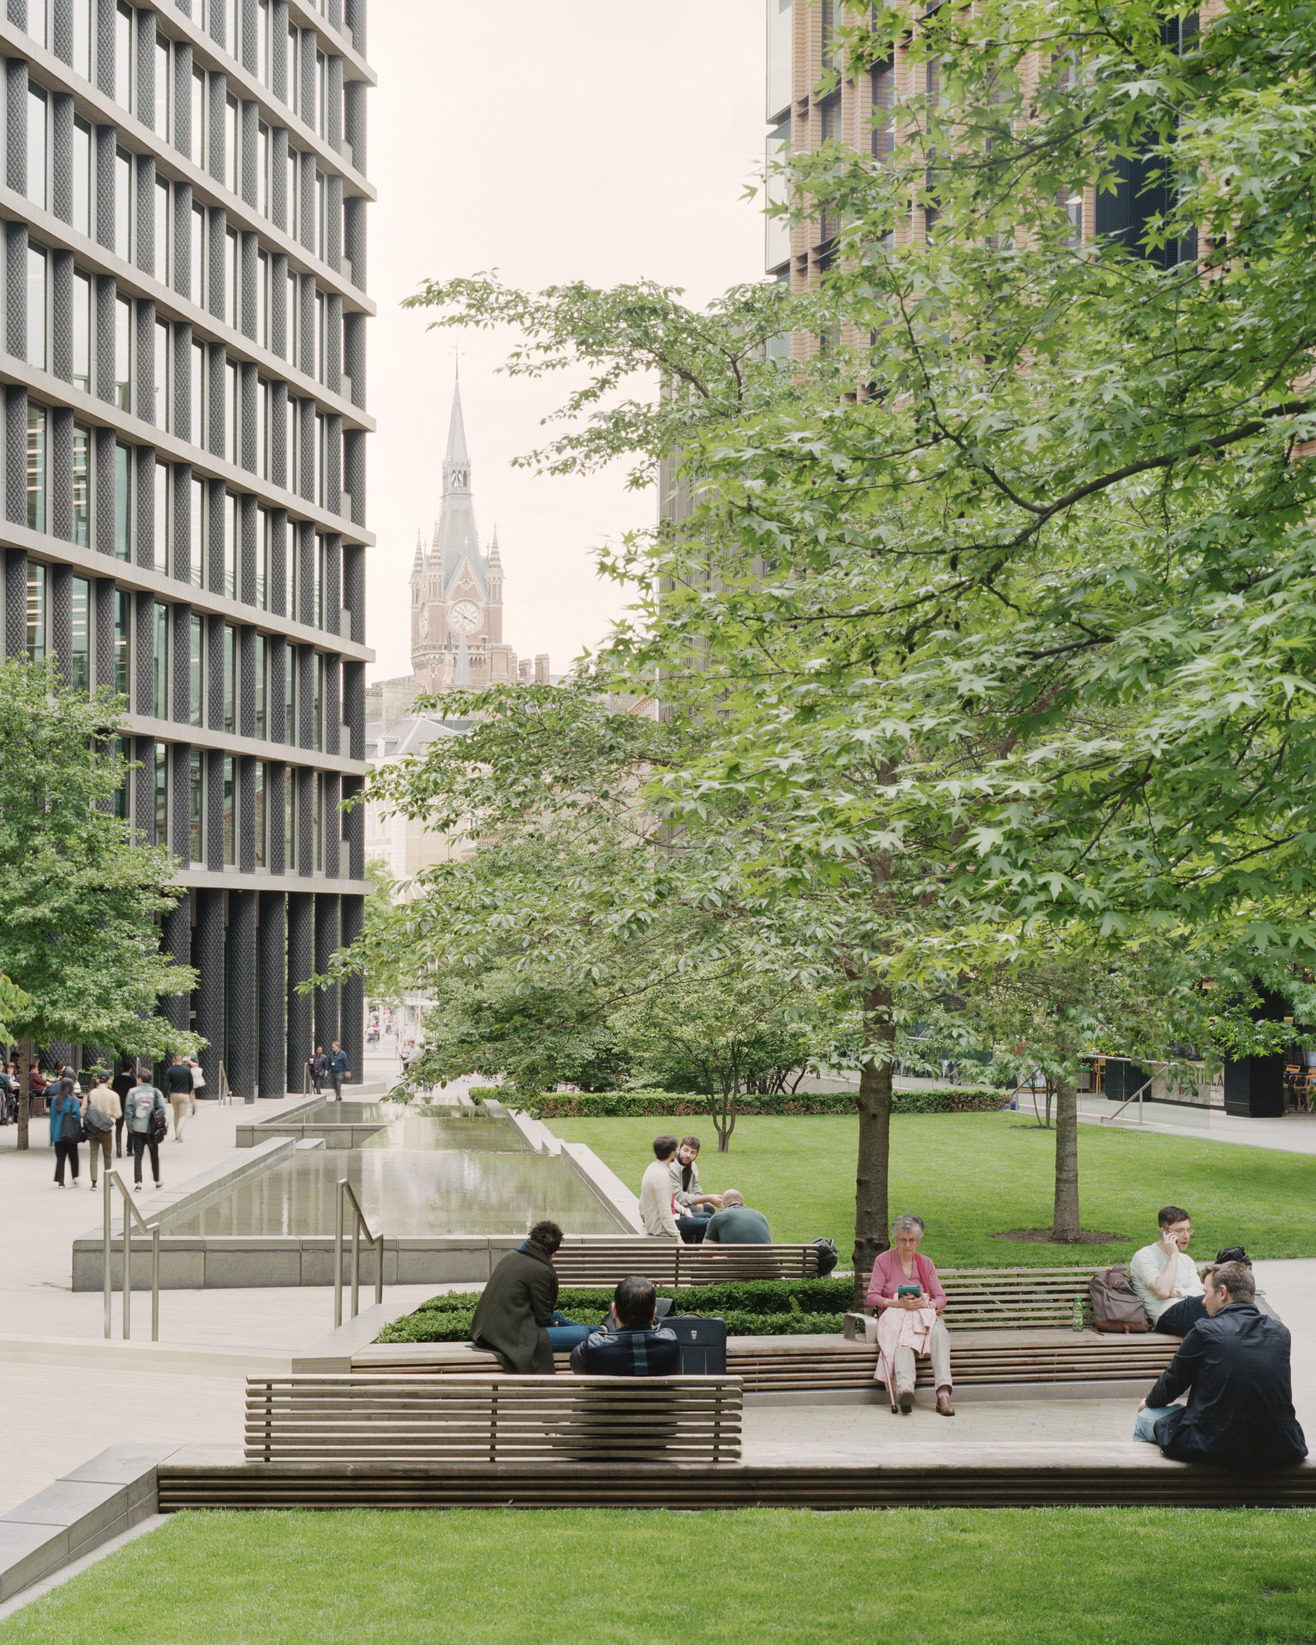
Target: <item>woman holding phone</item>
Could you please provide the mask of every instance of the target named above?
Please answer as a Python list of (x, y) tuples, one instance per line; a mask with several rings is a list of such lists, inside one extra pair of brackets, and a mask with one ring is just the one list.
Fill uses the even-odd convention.
[(941, 1317), (947, 1300), (932, 1262), (917, 1251), (926, 1227), (921, 1217), (906, 1214), (896, 1218), (891, 1227), (892, 1247), (875, 1260), (866, 1297), (877, 1317), (879, 1354), (875, 1378), (886, 1383), (893, 1413), (909, 1414), (913, 1408), (917, 1356), (926, 1355), (931, 1359), (938, 1415), (953, 1416), (949, 1337)]

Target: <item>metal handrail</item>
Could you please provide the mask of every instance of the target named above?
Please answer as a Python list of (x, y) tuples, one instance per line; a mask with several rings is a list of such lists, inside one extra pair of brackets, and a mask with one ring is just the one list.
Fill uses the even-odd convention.
[(220, 1105), (232, 1105), (233, 1097), (232, 1089), (227, 1077), (223, 1062), (219, 1060), (217, 1064), (218, 1070), (218, 1101)]
[(159, 1341), (160, 1243), (160, 1224), (158, 1220), (147, 1224), (140, 1214), (128, 1188), (118, 1171), (107, 1170), (104, 1175), (103, 1214), (103, 1261), (104, 1337), (110, 1339), (112, 1332), (112, 1288), (111, 1279), (112, 1207), (111, 1182), (117, 1184), (124, 1201), (122, 1282), (123, 1298), (123, 1340), (131, 1340), (131, 1251), (130, 1218), (143, 1233), (150, 1233), (152, 1241), (152, 1322), (151, 1341)]
[(334, 1327), (341, 1327), (343, 1320), (343, 1280), (342, 1273), (344, 1234), (344, 1194), (350, 1199), (353, 1209), (351, 1261), (351, 1317), (355, 1319), (359, 1310), (360, 1235), (363, 1229), (376, 1254), (375, 1303), (383, 1303), (383, 1234), (372, 1235), (361, 1207), (348, 1179), (339, 1179), (335, 1211), (334, 1277)]
[(1101, 1123), (1112, 1121), (1120, 1115), (1129, 1104), (1135, 1101), (1139, 1102), (1139, 1123), (1142, 1124), (1143, 1114), (1142, 1099), (1144, 1094), (1152, 1085), (1156, 1076), (1152, 1075), (1128, 1098), (1111, 1114), (1098, 1116)]

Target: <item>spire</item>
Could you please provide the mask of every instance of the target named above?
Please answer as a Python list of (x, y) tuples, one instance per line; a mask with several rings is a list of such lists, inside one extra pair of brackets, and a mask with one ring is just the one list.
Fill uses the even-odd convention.
[(501, 571), (501, 561), (497, 525), (495, 524), (488, 552), (488, 565), (490, 572)]
[(470, 492), (470, 463), (467, 451), (459, 383), (455, 383), (451, 414), (447, 451), (443, 465), (443, 492)]
[(413, 580), (419, 579), (423, 572), (424, 557), (421, 532), (418, 527), (416, 547), (412, 572)]
[(459, 689), (470, 689), (472, 684), (466, 634), (464, 629), (460, 636), (454, 679), (454, 688)]

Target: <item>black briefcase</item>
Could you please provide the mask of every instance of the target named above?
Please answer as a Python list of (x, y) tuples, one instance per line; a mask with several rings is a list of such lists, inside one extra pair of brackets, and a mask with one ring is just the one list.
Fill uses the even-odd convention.
[(681, 1315), (670, 1315), (658, 1323), (676, 1333), (681, 1350), (681, 1375), (725, 1375), (727, 1371), (727, 1356), (726, 1352), (727, 1330), (724, 1319)]

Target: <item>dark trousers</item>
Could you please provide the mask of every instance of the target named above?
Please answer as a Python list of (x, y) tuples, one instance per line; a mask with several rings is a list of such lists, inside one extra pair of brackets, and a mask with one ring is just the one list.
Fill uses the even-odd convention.
[(142, 1161), (144, 1151), (149, 1149), (153, 1178), (158, 1187), (160, 1180), (158, 1142), (147, 1133), (129, 1132), (134, 1165), (134, 1183), (139, 1186), (142, 1182)]
[(116, 1156), (122, 1157), (123, 1151), (122, 1139), (125, 1121), (123, 1117), (118, 1117), (114, 1123), (114, 1149)]
[(676, 1216), (677, 1227), (683, 1242), (692, 1244), (703, 1243), (706, 1232), (712, 1213), (687, 1213)]
[(336, 1101), (342, 1101), (342, 1088), (344, 1077), (342, 1073), (331, 1071), (327, 1076), (332, 1084)]
[(76, 1183), (79, 1172), (78, 1144), (74, 1141), (57, 1140), (54, 1145), (55, 1151), (54, 1181), (63, 1186), (65, 1178), (65, 1160), (70, 1163), (72, 1180)]
[(1200, 1320), (1208, 1317), (1202, 1297), (1192, 1297), (1179, 1300), (1160, 1315), (1154, 1327), (1154, 1331), (1182, 1338)]

